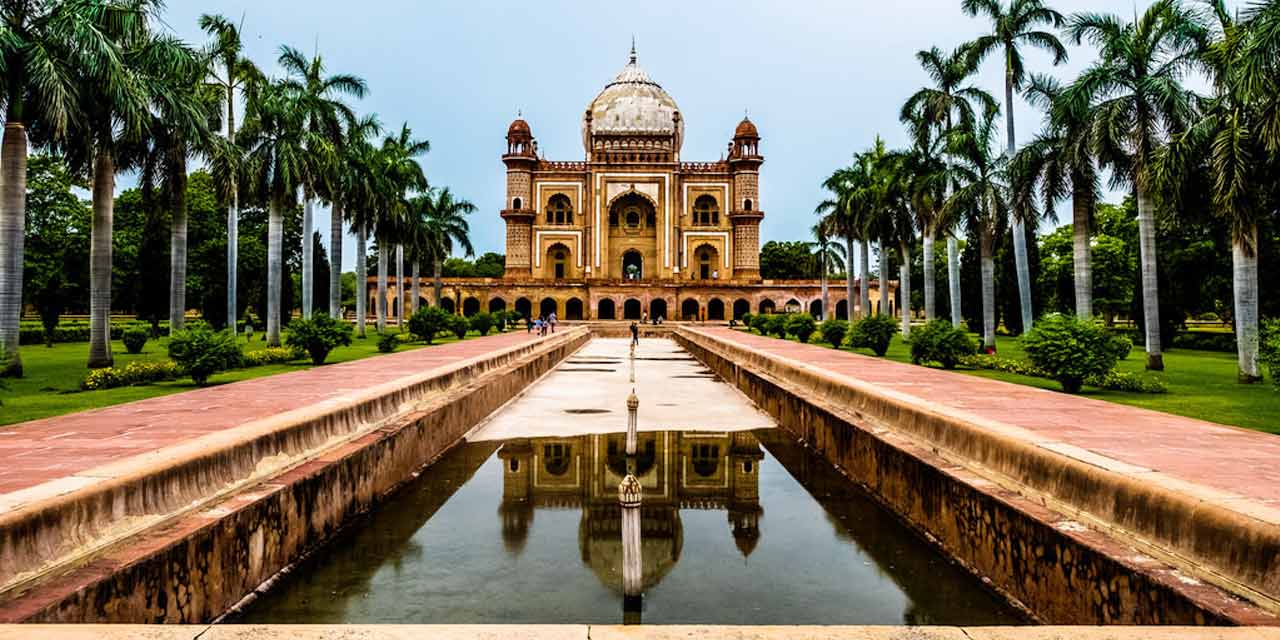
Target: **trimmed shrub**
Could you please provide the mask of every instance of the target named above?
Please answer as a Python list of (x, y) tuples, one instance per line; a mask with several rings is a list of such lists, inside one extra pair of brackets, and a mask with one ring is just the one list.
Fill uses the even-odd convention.
[(146, 384), (176, 379), (181, 373), (177, 364), (170, 360), (161, 361), (135, 361), (124, 366), (91, 370), (80, 383), (80, 388), (87, 391)]
[(384, 333), (379, 335), (377, 345), (378, 351), (382, 353), (389, 353), (393, 352), (399, 347), (402, 342), (397, 334), (393, 333)]
[(420, 309), (410, 318), (408, 323), (410, 332), (430, 346), (436, 335), (448, 329), (451, 315), (439, 307), (425, 307)]
[(832, 318), (824, 321), (819, 327), (819, 332), (823, 341), (829, 344), (834, 348), (839, 348), (843, 343), (849, 329), (849, 323), (845, 321)]
[[(1138, 393), (1157, 394), (1167, 393), (1167, 386), (1158, 379), (1130, 372), (1113, 371), (1100, 376), (1092, 376), (1084, 380), (1086, 385), (1108, 390)], [(993, 370), (1039, 378), (1053, 379), (1048, 373), (1023, 360), (1017, 360), (982, 354), (963, 358), (961, 364), (970, 368)]]
[(122, 341), (126, 349), (129, 354), (140, 354), (149, 338), (149, 332), (146, 328), (135, 326), (127, 328), (122, 335)]
[(1170, 348), (1233, 353), (1237, 351), (1237, 347), (1234, 333), (1207, 331), (1184, 331), (1175, 335), (1170, 344)]
[(1078, 393), (1087, 378), (1106, 375), (1111, 372), (1117, 362), (1117, 354), (1105, 329), (1093, 322), (1080, 320), (1073, 315), (1056, 313), (1043, 316), (1020, 340), (1031, 364), (1045, 372), (1049, 378), (1058, 381), (1067, 393)]
[(465, 317), (457, 315), (453, 315), (449, 317), (448, 330), (454, 334), (458, 340), (464, 340), (471, 327), (471, 323)]
[(215, 331), (205, 322), (194, 322), (189, 324), (187, 329), (176, 332), (171, 336), (168, 345), (168, 354), (192, 379), (199, 386), (204, 386), (213, 374), (239, 366), (242, 355), (237, 342), (236, 336), (231, 330)]
[(477, 331), (480, 336), (486, 336), (494, 324), (493, 316), (486, 312), (479, 312), (472, 316), (469, 321), (470, 329)]
[(758, 314), (751, 317), (750, 328), (754, 330), (761, 335), (766, 335), (768, 331), (769, 321), (770, 315)]
[(491, 314), (493, 321), (495, 330), (499, 333), (505, 332), (507, 327), (508, 317), (508, 312), (505, 310), (500, 310)]
[(1122, 335), (1111, 335), (1109, 341), (1109, 347), (1115, 355), (1118, 361), (1127, 360), (1133, 349), (1133, 342), (1128, 336)]
[(324, 312), (316, 311), (311, 317), (293, 321), (289, 324), (286, 344), (297, 349), (303, 350), (309, 355), (313, 365), (322, 365), (333, 348), (340, 346), (349, 346), (352, 342), (353, 327), (345, 321), (334, 319)]
[(1280, 390), (1280, 319), (1268, 319), (1261, 323), (1259, 339), (1259, 357), (1260, 363), (1270, 373), (1274, 385)]
[(945, 369), (954, 369), (964, 357), (974, 355), (977, 350), (976, 344), (965, 330), (955, 327), (949, 320), (935, 319), (912, 332), (907, 340), (910, 347), (912, 360), (914, 364), (937, 363)]
[(242, 352), (240, 367), (249, 368), (274, 364), (284, 364), (303, 357), (306, 353), (293, 348), (270, 347)]
[(754, 319), (754, 315), (748, 312), (743, 315), (740, 321), (743, 326), (749, 329), (752, 327), (752, 320)]
[(775, 336), (779, 338), (785, 338), (787, 334), (786, 326), (788, 318), (787, 314), (773, 314), (767, 316), (766, 327), (767, 333)]
[(789, 316), (786, 321), (786, 331), (797, 338), (802, 343), (807, 343), (817, 328), (816, 322), (812, 316), (806, 313), (797, 313)]
[(867, 348), (881, 358), (886, 354), (893, 337), (899, 330), (898, 324), (892, 317), (876, 314), (862, 319), (854, 323), (851, 328), (850, 343), (855, 348)]

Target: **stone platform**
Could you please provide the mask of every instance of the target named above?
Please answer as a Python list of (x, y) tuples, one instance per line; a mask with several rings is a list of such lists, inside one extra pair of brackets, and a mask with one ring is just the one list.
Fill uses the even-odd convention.
[[(983, 508), (1011, 504), (1023, 520), (1037, 521), (1088, 549), (1183, 592), (1213, 584), (1272, 613), (1258, 616), (1204, 592), (1190, 597), (1220, 601), (1212, 606), (1228, 619), (1273, 625), (1280, 610), (1280, 437), (1041, 389), (921, 367), (723, 328), (680, 326), (677, 340), (852, 476), (880, 495), (903, 501), (894, 510), (951, 530), (937, 533), (963, 545), (984, 534), (964, 530), (966, 516), (947, 509), (974, 502), (938, 506), (921, 503), (917, 494), (930, 492), (925, 486), (899, 486), (911, 474), (886, 481), (896, 460), (923, 464), (929, 477), (950, 476), (953, 484), (987, 496)], [(995, 557), (980, 558), (982, 575), (1007, 574), (1010, 588), (1033, 600), (1043, 589), (1018, 578), (1033, 563), (1050, 558), (1056, 548), (1035, 550), (1035, 560), (1019, 556), (1028, 552), (995, 543)], [(1084, 578), (1065, 565), (1053, 579), (1066, 589)], [(1110, 612), (1132, 611), (1122, 598)], [(973, 525), (991, 527), (989, 512)]]

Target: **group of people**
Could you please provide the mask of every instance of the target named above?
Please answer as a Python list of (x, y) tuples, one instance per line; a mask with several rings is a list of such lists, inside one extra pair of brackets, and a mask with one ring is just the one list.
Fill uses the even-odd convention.
[(551, 313), (545, 316), (540, 316), (536, 318), (526, 317), (526, 326), (527, 332), (531, 333), (537, 331), (538, 335), (543, 336), (555, 332), (558, 321), (556, 314), (553, 310)]

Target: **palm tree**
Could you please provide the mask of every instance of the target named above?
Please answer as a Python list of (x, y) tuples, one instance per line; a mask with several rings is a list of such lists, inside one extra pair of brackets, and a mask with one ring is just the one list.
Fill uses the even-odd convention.
[[(962, 126), (969, 126), (975, 121), (977, 113), (994, 112), (997, 108), (995, 99), (983, 89), (964, 83), (975, 72), (968, 49), (962, 48), (947, 54), (935, 47), (927, 51), (917, 52), (917, 59), (934, 84), (917, 91), (903, 106), (900, 119), (909, 125), (916, 140), (931, 136), (946, 140), (958, 121)], [(935, 304), (932, 262), (934, 231), (947, 233), (948, 281), (952, 324), (957, 327), (961, 325), (960, 279), (958, 242), (955, 231), (958, 220), (940, 218), (935, 223), (935, 229), (924, 231), (925, 297), (926, 318), (932, 318)], [(949, 174), (952, 161), (950, 154), (944, 153), (945, 173)], [(945, 196), (950, 197), (954, 184), (948, 179), (945, 186)]]
[[(382, 147), (389, 199), (387, 203), (385, 233), (379, 237), (380, 262), (380, 280), (385, 281), (384, 270), (381, 265), (385, 260), (385, 253), (394, 243), (397, 263), (397, 296), (400, 302), (400, 310), (397, 322), (402, 325), (404, 298), (403, 248), (402, 241), (408, 235), (409, 199), (411, 194), (425, 192), (428, 187), (428, 182), (416, 158), (430, 151), (429, 141), (415, 139), (409, 126), (405, 122), (397, 134), (386, 138)], [(380, 298), (386, 296), (384, 283)]]
[(989, 350), (994, 350), (996, 325), (995, 312), (994, 256), (997, 224), (1009, 210), (1004, 174), (1006, 159), (993, 151), (997, 114), (988, 113), (967, 130), (958, 130), (949, 142), (951, 152), (962, 162), (955, 168), (960, 187), (945, 204), (950, 211), (949, 215), (965, 217), (967, 225), (978, 231), (980, 250), (984, 346)]
[[(1202, 101), (1197, 118), (1186, 132), (1174, 135), (1160, 157), (1156, 168), (1161, 184), (1169, 186), (1180, 201), (1182, 185), (1188, 182), (1187, 174), (1206, 170), (1212, 183), (1211, 202), (1214, 212), (1230, 224), (1232, 243), (1234, 315), (1238, 356), (1238, 381), (1251, 384), (1262, 379), (1259, 365), (1258, 258), (1258, 224), (1265, 212), (1275, 210), (1277, 192), (1274, 177), (1280, 168), (1280, 130), (1274, 127), (1280, 117), (1273, 109), (1279, 102), (1275, 97), (1275, 81), (1280, 78), (1280, 66), (1271, 55), (1255, 60), (1266, 32), (1253, 23), (1263, 11), (1257, 7), (1244, 21), (1233, 17), (1221, 0), (1205, 0), (1211, 10), (1205, 18), (1211, 40), (1199, 55), (1213, 82), (1213, 95)], [(1249, 74), (1258, 70), (1271, 77), (1272, 83), (1250, 84)]]
[(830, 307), (827, 277), (833, 273), (845, 269), (845, 263), (848, 255), (843, 247), (832, 241), (838, 228), (838, 216), (830, 216), (821, 220), (810, 229), (814, 241), (810, 243), (820, 279), (822, 307), (822, 320), (830, 316)]
[(431, 256), (433, 263), (433, 272), (434, 304), (440, 306), (442, 297), (442, 265), (444, 258), (452, 253), (455, 242), (462, 248), (467, 256), (475, 254), (469, 236), (469, 226), (465, 216), (478, 210), (475, 205), (464, 199), (455, 199), (448, 187), (430, 190), (422, 202), (426, 208), (423, 217), (424, 250), (426, 254)]
[(1100, 180), (1090, 142), (1088, 106), (1064, 100), (1062, 86), (1051, 77), (1032, 74), (1025, 94), (1031, 103), (1047, 112), (1044, 131), (1015, 155), (1011, 163), (1011, 183), (1015, 202), (1020, 202), (1023, 211), (1036, 211), (1037, 191), (1044, 215), (1051, 216), (1057, 203), (1069, 196), (1072, 202), (1073, 250), (1073, 278), (1076, 316), (1085, 319), (1092, 318), (1092, 289), (1090, 227), (1093, 210), (1097, 201)]
[[(858, 224), (857, 215), (856, 191), (861, 188), (862, 177), (859, 171), (860, 165), (855, 161), (854, 165), (838, 169), (823, 182), (823, 187), (831, 193), (832, 197), (821, 202), (815, 209), (815, 214), (823, 217), (822, 221), (827, 227), (831, 236), (845, 240), (844, 254), (848, 262), (854, 260), (857, 251), (863, 243), (864, 235)], [(854, 297), (855, 279), (859, 274), (855, 274), (851, 263), (846, 270), (845, 282), (848, 317), (852, 319), (860, 309)]]
[(331, 263), (329, 289), (331, 317), (339, 317), (341, 304), (341, 267), (343, 259), (343, 222), (350, 222), (358, 235), (357, 260), (357, 315), (360, 323), (357, 330), (359, 336), (364, 338), (364, 290), (366, 239), (368, 221), (362, 218), (356, 223), (355, 218), (361, 216), (348, 213), (354, 210), (368, 211), (367, 205), (375, 188), (369, 181), (370, 176), (365, 165), (372, 147), (368, 141), (370, 137), (379, 134), (381, 126), (375, 116), (365, 116), (346, 129), (344, 141), (338, 146), (333, 171), (329, 178), (329, 187), (331, 206), (331, 220), (329, 258)]
[(333, 149), (343, 141), (343, 126), (352, 127), (356, 120), (355, 113), (339, 98), (345, 96), (363, 98), (368, 91), (364, 79), (348, 74), (327, 75), (323, 59), (317, 54), (308, 60), (299, 50), (283, 46), (278, 61), (288, 77), (282, 84), (295, 92), (303, 113), (304, 126), (308, 131), (312, 142), (308, 147), (308, 160), (301, 185), (304, 199), (303, 224), (302, 313), (305, 318), (311, 315), (314, 271), (313, 244), (312, 239), (314, 198), (334, 160)]
[[(1007, 144), (1006, 156), (1011, 158), (1016, 152), (1013, 98), (1015, 91), (1023, 88), (1026, 77), (1025, 64), (1019, 47), (1025, 44), (1049, 52), (1055, 65), (1066, 62), (1067, 50), (1054, 34), (1040, 29), (1043, 25), (1061, 29), (1065, 20), (1060, 13), (1046, 6), (1042, 0), (1010, 0), (1008, 5), (1002, 5), (1000, 0), (962, 0), (962, 9), (970, 16), (984, 16), (989, 19), (992, 29), (990, 33), (980, 37), (967, 46), (975, 65), (990, 54), (999, 51), (1003, 57), (1005, 81), (1005, 105)], [(1030, 278), (1026, 245), (1025, 212), (1013, 209), (1011, 221), (1023, 331), (1029, 329), (1033, 321)]]
[[(234, 150), (236, 133), (236, 91), (251, 82), (261, 81), (262, 75), (253, 62), (243, 56), (243, 45), (240, 26), (220, 15), (203, 14), (199, 20), (199, 27), (213, 38), (207, 49), (212, 63), (207, 83), (225, 92), (226, 118), (226, 141)], [(227, 221), (227, 326), (233, 328), (237, 326), (239, 309), (237, 285), (238, 281), (238, 261), (239, 167), (237, 165), (214, 173), (221, 176), (222, 189), (228, 200)]]
[(76, 118), (78, 75), (91, 63), (101, 77), (113, 82), (123, 76), (123, 62), (118, 53), (118, 27), (145, 21), (153, 3), (138, 2), (124, 3), (50, 2), (42, 0), (14, 0), (0, 4), (0, 61), (0, 98), (4, 105), (5, 127), (0, 149), (0, 376), (22, 376), (22, 362), (19, 349), (19, 324), (21, 315), (26, 207), (26, 172), (29, 143), (27, 132), (36, 123), (54, 140), (65, 137)]
[(864, 221), (867, 237), (876, 239), (879, 259), (879, 314), (887, 314), (889, 310), (888, 274), (889, 270), (890, 252), (896, 236), (896, 218), (899, 194), (898, 185), (900, 157), (896, 153), (888, 151), (882, 139), (877, 135), (874, 146), (862, 155), (868, 164), (871, 179), (866, 192), (866, 211)]
[[(954, 226), (953, 222), (943, 215), (947, 188), (950, 183), (947, 162), (943, 159), (945, 146), (943, 137), (934, 138), (928, 134), (916, 137), (916, 142), (912, 149), (904, 154), (902, 165), (905, 197), (914, 220), (914, 226), (920, 230), (922, 242), (922, 264), (925, 316), (927, 322), (936, 316), (936, 301), (934, 277), (934, 240), (937, 230)], [(932, 128), (923, 122), (916, 122), (912, 128), (924, 127)]]
[(1134, 187), (1137, 201), (1147, 369), (1163, 370), (1160, 329), (1154, 189), (1154, 164), (1157, 151), (1170, 134), (1184, 130), (1192, 114), (1192, 94), (1181, 85), (1181, 76), (1198, 65), (1205, 33), (1193, 14), (1174, 0), (1158, 0), (1131, 24), (1114, 15), (1080, 14), (1073, 16), (1067, 31), (1077, 45), (1087, 40), (1099, 48), (1099, 60), (1088, 67), (1064, 93), (1064, 99), (1076, 108), (1089, 108), (1093, 114), (1091, 129), (1092, 144), (1101, 161), (1111, 168), (1114, 185)]
[(246, 176), (252, 180), (249, 189), (256, 199), (267, 202), (268, 208), (267, 313), (266, 326), (268, 346), (280, 346), (281, 296), (283, 261), (283, 209), (294, 205), (296, 190), (307, 174), (309, 150), (323, 142), (312, 138), (306, 127), (306, 107), (301, 103), (297, 92), (277, 81), (249, 85), (246, 94), (246, 118), (240, 133), (240, 144), (245, 151)]

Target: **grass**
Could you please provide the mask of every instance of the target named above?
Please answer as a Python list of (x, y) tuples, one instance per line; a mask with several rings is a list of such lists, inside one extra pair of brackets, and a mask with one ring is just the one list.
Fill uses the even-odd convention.
[[(1129, 358), (1117, 364), (1117, 371), (1137, 373), (1161, 380), (1169, 387), (1167, 394), (1149, 394), (1113, 391), (1085, 387), (1082, 396), (1271, 433), (1280, 434), (1280, 392), (1270, 382), (1246, 385), (1237, 382), (1237, 362), (1235, 353), (1227, 353), (1180, 349), (1165, 351), (1164, 358), (1166, 370), (1162, 372), (1146, 372), (1141, 346), (1135, 348)], [(1057, 391), (1062, 389), (1056, 381), (996, 371), (959, 368), (956, 373), (998, 380)], [(996, 342), (999, 355), (1005, 358), (1024, 359), (1024, 353), (1016, 337), (999, 337)], [(900, 337), (895, 337), (885, 358), (904, 363), (911, 363), (909, 348)], [(856, 349), (856, 353), (875, 356), (870, 350)], [(819, 344), (816, 333), (810, 342)]]
[[(0, 389), (0, 426), (103, 407), (195, 389), (194, 383), (188, 378), (153, 384), (94, 391), (81, 391), (78, 385), (88, 370), (86, 366), (89, 346), (88, 342), (56, 344), (51, 348), (39, 344), (22, 347), (24, 378), (4, 380), (6, 388)], [(210, 380), (211, 386), (311, 368), (310, 360), (304, 358), (293, 362), (234, 370), (217, 374)], [(335, 349), (329, 355), (326, 364), (346, 362), (378, 355), (376, 331), (370, 326), (366, 339), (354, 338), (352, 345)], [(167, 359), (167, 337), (147, 342), (142, 354), (128, 355), (121, 341), (113, 341), (111, 346), (116, 367), (123, 366), (133, 361)], [(258, 333), (248, 344), (242, 336), (240, 341), (246, 351), (264, 348), (266, 344)], [(453, 334), (436, 335), (434, 345), (459, 341)], [(421, 343), (404, 343), (397, 352), (427, 347)]]

